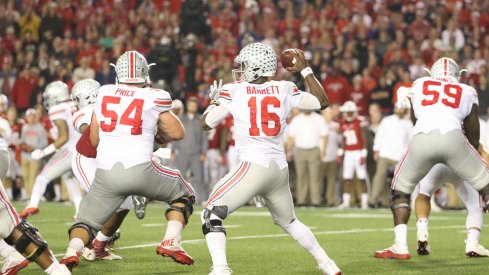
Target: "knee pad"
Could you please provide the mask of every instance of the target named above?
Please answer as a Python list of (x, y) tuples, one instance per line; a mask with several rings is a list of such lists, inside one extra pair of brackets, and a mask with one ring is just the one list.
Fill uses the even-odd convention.
[[(193, 212), (193, 205), (194, 201), (193, 197), (191, 197), (186, 199), (183, 197), (181, 197), (171, 202), (169, 208), (166, 210), (165, 215), (166, 217), (170, 211), (176, 211), (182, 213), (184, 218), (185, 224), (185, 226), (188, 222), (188, 219)], [(185, 205), (184, 207), (181, 207), (173, 205), (175, 203), (181, 203)]]
[(391, 210), (394, 211), (395, 209), (404, 208), (411, 210), (411, 195), (396, 190), (392, 190), (391, 193)]
[[(23, 233), (16, 241), (11, 238), (4, 239), (10, 245), (14, 245), (17, 251), (23, 255), (28, 261), (33, 262), (48, 248), (48, 244), (44, 241), (38, 233), (38, 229), (30, 224), (26, 220), (22, 220), (21, 223), (16, 226), (17, 229)], [(36, 247), (34, 251), (27, 251), (27, 248), (30, 244), (34, 244)]]
[(222, 220), (226, 218), (228, 214), (228, 207), (224, 205), (220, 206), (214, 206), (210, 209), (204, 208), (201, 215), (201, 219), (203, 224), (202, 227), (203, 234), (205, 235), (211, 232), (221, 232), (226, 234), (225, 229), (222, 224)]
[(89, 239), (88, 243), (90, 243), (94, 240), (96, 235), (98, 232), (98, 231), (87, 224), (82, 222), (78, 222), (74, 224), (68, 229), (68, 233), (70, 236), (71, 231), (77, 228), (81, 228), (88, 232), (88, 236), (89, 234)]

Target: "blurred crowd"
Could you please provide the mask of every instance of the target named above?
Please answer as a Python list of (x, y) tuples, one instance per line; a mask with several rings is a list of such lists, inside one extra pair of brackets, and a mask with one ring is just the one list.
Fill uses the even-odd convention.
[[(155, 63), (150, 72), (153, 87), (168, 89), (173, 98), (186, 102), (190, 98), (196, 98), (196, 115), (207, 106), (209, 85), (216, 79), (223, 79), (224, 83), (232, 81), (233, 59), (244, 45), (258, 41), (269, 44), (279, 53), (288, 48), (300, 48), (304, 51), (317, 77), (321, 81), (332, 104), (336, 107), (351, 99), (359, 106), (359, 114), (368, 117), (373, 134), (382, 117), (392, 114), (397, 89), (401, 86), (409, 86), (417, 78), (426, 75), (425, 69), (441, 56), (451, 57), (467, 70), (461, 81), (472, 85), (479, 93), (481, 118), (486, 119), (489, 111), (489, 0), (427, 0), (423, 1), (401, 0), (344, 1), (340, 0), (206, 0), (96, 0), (58, 0), (7, 0), (0, 3), (0, 86), (2, 97), (0, 101), (0, 115), (7, 119), (13, 132), (11, 140), (14, 158), (21, 167), (24, 147), (21, 135), (28, 109), (35, 108), (29, 114), (49, 132), (52, 128), (43, 111), (42, 98), (44, 87), (53, 80), (61, 80), (71, 86), (81, 79), (92, 78), (103, 84), (114, 83), (116, 74), (110, 65), (126, 50), (136, 50), (145, 55), (149, 63)], [(277, 79), (292, 80), (305, 89), (300, 76), (295, 76), (278, 66)], [(21, 168), (10, 174), (14, 182), (21, 182)], [(371, 143), (369, 157), (371, 162), (375, 162)], [(204, 163), (206, 151), (202, 151), (198, 158)]]

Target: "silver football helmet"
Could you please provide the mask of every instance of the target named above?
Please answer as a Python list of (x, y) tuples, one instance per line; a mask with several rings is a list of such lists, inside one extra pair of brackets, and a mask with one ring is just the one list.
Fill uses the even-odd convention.
[(96, 81), (92, 79), (85, 79), (79, 81), (73, 86), (72, 91), (71, 97), (73, 101), (77, 104), (78, 109), (82, 109), (88, 105), (95, 103), (97, 94), (99, 89), (101, 85)]
[(148, 64), (144, 56), (136, 51), (127, 51), (118, 58), (116, 65), (112, 64), (111, 66), (115, 67), (117, 78), (116, 83), (136, 84), (144, 84), (146, 85), (151, 83), (149, 76), (149, 69), (153, 64)]
[(69, 90), (67, 85), (61, 81), (56, 81), (49, 83), (46, 87), (44, 91), (43, 98), (43, 103), (44, 107), (48, 110), (53, 106), (59, 103), (69, 100)]
[(6, 112), (8, 104), (8, 99), (6, 95), (2, 94), (0, 94), (0, 112)]
[(344, 119), (348, 121), (352, 121), (357, 117), (358, 113), (358, 107), (355, 102), (351, 101), (346, 101), (339, 109), (340, 111), (343, 115)]
[(247, 82), (251, 82), (261, 77), (270, 77), (275, 76), (277, 64), (277, 56), (274, 50), (269, 45), (262, 43), (251, 43), (243, 48), (235, 59), (234, 61), (240, 65), (240, 68), (232, 70), (234, 81), (243, 80)]
[(435, 61), (431, 68), (431, 70), (427, 70), (431, 76), (431, 77), (440, 79), (452, 82), (458, 82), (462, 73), (466, 71), (465, 69), (461, 70), (458, 65), (452, 58), (442, 57)]

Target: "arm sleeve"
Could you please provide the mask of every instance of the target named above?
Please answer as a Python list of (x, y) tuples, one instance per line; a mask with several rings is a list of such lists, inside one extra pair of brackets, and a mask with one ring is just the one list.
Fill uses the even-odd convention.
[(69, 112), (67, 108), (64, 108), (66, 107), (62, 105), (58, 105), (51, 108), (50, 107), (49, 114), (49, 119), (52, 121), (59, 120), (63, 120), (67, 121), (68, 119)]
[(225, 106), (227, 107), (231, 104), (233, 97), (232, 97), (234, 92), (233, 85), (231, 84), (225, 84), (221, 89), (219, 96), (218, 103), (219, 101), (220, 106)]
[(158, 113), (160, 113), (168, 111), (171, 109), (172, 101), (171, 97), (169, 93), (163, 90), (154, 90), (157, 91), (152, 103), (153, 103)]

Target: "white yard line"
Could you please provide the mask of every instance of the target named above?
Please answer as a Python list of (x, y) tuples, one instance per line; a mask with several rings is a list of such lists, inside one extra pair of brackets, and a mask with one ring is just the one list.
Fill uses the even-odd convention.
[[(314, 232), (315, 235), (338, 235), (358, 233), (383, 232), (393, 231), (393, 228), (382, 228), (378, 229), (374, 228), (368, 229), (356, 229), (342, 230), (324, 231)], [(285, 237), (289, 237), (288, 234), (283, 233), (281, 234), (274, 234), (254, 235), (244, 236), (228, 237), (227, 240), (260, 239), (270, 238)], [(155, 243), (149, 243), (129, 246), (117, 247), (116, 246), (116, 250), (121, 250), (143, 248), (155, 246), (159, 246), (159, 242)], [(451, 225), (447, 226), (433, 226), (428, 229), (432, 230), (439, 230), (454, 229), (465, 228), (465, 225)], [(205, 243), (205, 239), (196, 239), (192, 240), (183, 240), (181, 244), (196, 244)], [(55, 254), (56, 258), (64, 255), (63, 252), (59, 254)], [(416, 228), (408, 228), (408, 230), (413, 230)]]

